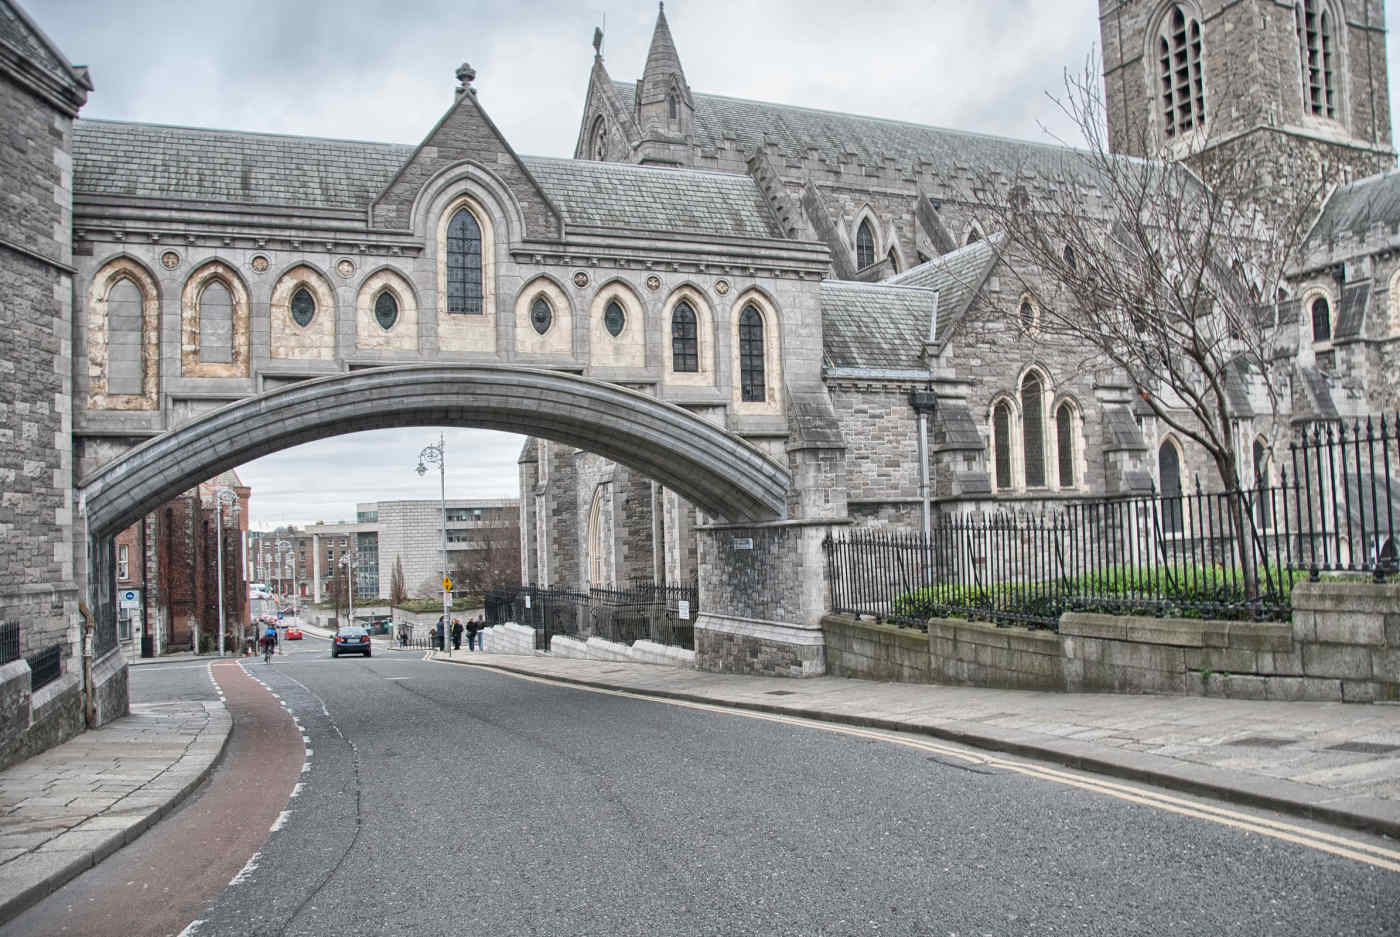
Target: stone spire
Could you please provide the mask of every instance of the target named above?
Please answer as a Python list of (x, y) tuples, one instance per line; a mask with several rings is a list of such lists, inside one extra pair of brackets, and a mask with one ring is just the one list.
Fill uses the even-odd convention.
[(690, 93), (664, 12), (664, 3), (661, 3), (643, 76), (638, 85), (638, 105), (644, 105), (666, 100), (667, 95), (674, 86), (680, 88), (686, 104), (689, 104)]

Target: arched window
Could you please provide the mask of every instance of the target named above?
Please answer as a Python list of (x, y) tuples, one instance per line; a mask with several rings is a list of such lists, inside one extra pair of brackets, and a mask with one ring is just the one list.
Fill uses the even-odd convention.
[(899, 265), (897, 256), (895, 251), (892, 247), (887, 254), (887, 258), (888, 264), (892, 273), (899, 273)]
[(604, 325), (610, 335), (615, 338), (619, 336), (625, 327), (626, 317), (622, 305), (614, 298), (608, 302), (604, 314)]
[(1011, 405), (1003, 400), (995, 406), (993, 413), (993, 451), (995, 480), (998, 491), (1012, 489), (1011, 442), (1010, 438), (1012, 421)]
[(1302, 72), (1303, 102), (1306, 112), (1331, 118), (1336, 118), (1336, 90), (1334, 80), (1335, 48), (1334, 23), (1329, 11), (1321, 0), (1304, 0), (1295, 6), (1295, 16)]
[(453, 216), (448, 226), (446, 241), (447, 313), (479, 315), (483, 313), (483, 274), (481, 229), (474, 215), (464, 207)]
[(867, 220), (862, 220), (858, 228), (856, 240), (856, 251), (857, 269), (863, 269), (875, 263), (875, 245), (873, 233)]
[(204, 363), (233, 363), (233, 324), (234, 314), (232, 293), (222, 281), (212, 280), (201, 293), (198, 301), (199, 317), (199, 362)]
[(541, 294), (535, 298), (531, 306), (530, 319), (531, 325), (538, 334), (543, 335), (549, 330), (553, 319), (553, 311), (547, 299)]
[(1332, 336), (1330, 321), (1330, 305), (1326, 297), (1316, 297), (1310, 306), (1313, 340), (1317, 342), (1325, 342), (1331, 340)]
[(750, 304), (744, 308), (739, 324), (741, 400), (747, 402), (762, 402), (766, 400), (764, 340), (764, 328), (762, 316), (754, 305)]
[(604, 544), (602, 514), (602, 497), (603, 489), (601, 485), (595, 491), (590, 507), (587, 532), (589, 586), (600, 587), (604, 586)]
[(1044, 441), (1043, 397), (1043, 385), (1038, 375), (1032, 372), (1023, 379), (1021, 394), (1023, 427), (1022, 431), (1024, 460), (1025, 480), (1027, 487), (1041, 487), (1046, 485)]
[(1163, 131), (1168, 139), (1205, 126), (1205, 115), (1203, 72), (1203, 40), (1201, 24), (1193, 15), (1188, 15), (1181, 5), (1173, 5), (1162, 18), (1157, 37), (1159, 91)]
[(672, 315), (672, 352), (673, 370), (677, 372), (698, 372), (698, 343), (697, 322), (695, 312), (687, 302), (681, 301), (675, 308)]
[(1270, 484), (1267, 447), (1262, 439), (1256, 438), (1253, 443), (1252, 450), (1255, 480), (1255, 515), (1258, 528), (1265, 529), (1272, 527), (1272, 493), (1269, 489)]
[(679, 109), (677, 95), (673, 92), (667, 97), (668, 111), (668, 120), (675, 121), (679, 119)]
[(606, 160), (607, 154), (607, 129), (604, 117), (600, 116), (595, 119), (590, 135), (590, 141), (588, 154), (590, 158), (600, 161)]
[(143, 297), (139, 288), (130, 278), (122, 277), (109, 289), (107, 296), (107, 393), (112, 394), (144, 394), (144, 379), (142, 337)]
[(1075, 252), (1071, 244), (1066, 244), (1062, 253), (1063, 259), (1067, 267), (1071, 270), (1077, 270), (1077, 261)]
[(393, 293), (386, 289), (376, 299), (374, 305), (374, 315), (378, 324), (386, 331), (393, 327), (399, 317), (399, 302)]
[(1169, 440), (1163, 442), (1159, 449), (1159, 476), (1162, 505), (1161, 515), (1163, 531), (1168, 534), (1181, 534), (1184, 530), (1183, 493), (1180, 454), (1174, 442)]
[(1021, 327), (1027, 332), (1033, 331), (1037, 323), (1037, 316), (1033, 302), (1029, 297), (1023, 297), (1019, 306), (1018, 315)]
[(1057, 458), (1058, 462), (1059, 484), (1061, 488), (1076, 488), (1075, 467), (1077, 455), (1075, 449), (1075, 409), (1067, 400), (1056, 409)]
[(296, 289), (291, 298), (289, 305), (290, 313), (293, 320), (297, 325), (304, 328), (310, 324), (316, 312), (316, 302), (311, 292), (304, 285)]

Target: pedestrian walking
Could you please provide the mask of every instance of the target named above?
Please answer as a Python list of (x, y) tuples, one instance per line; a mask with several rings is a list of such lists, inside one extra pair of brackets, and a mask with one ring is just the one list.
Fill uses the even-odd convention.
[(433, 640), (433, 645), (436, 650), (441, 650), (445, 649), (445, 640), (446, 636), (445, 625), (445, 620), (443, 616), (440, 616), (437, 623)]
[(467, 628), (469, 650), (484, 651), (484, 634), (481, 633), (483, 628), (483, 622), (479, 616), (469, 622)]
[(463, 630), (463, 626), (459, 619), (454, 619), (451, 631), (452, 642), (454, 650), (460, 650), (461, 646), (461, 641)]
[(409, 637), (406, 623), (401, 623), (399, 631), (399, 645), (402, 649), (407, 646)]

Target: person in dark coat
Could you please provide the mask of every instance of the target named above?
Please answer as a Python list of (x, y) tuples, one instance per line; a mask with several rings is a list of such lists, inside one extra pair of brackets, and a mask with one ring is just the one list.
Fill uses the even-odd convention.
[(461, 621), (454, 618), (451, 631), (452, 641), (454, 650), (460, 650), (463, 627)]
[(470, 621), (467, 626), (468, 642), (469, 650), (484, 651), (484, 636), (481, 632), (484, 626), (482, 619), (478, 616)]

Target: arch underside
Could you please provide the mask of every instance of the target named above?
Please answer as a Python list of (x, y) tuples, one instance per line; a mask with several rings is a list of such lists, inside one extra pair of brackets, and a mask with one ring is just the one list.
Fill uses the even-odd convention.
[[(746, 442), (676, 406), (621, 387), (558, 372), (501, 366), (416, 365), (370, 369), (303, 382), (229, 405), (145, 443), (94, 473), (81, 486), (90, 537), (112, 536), (177, 493), (247, 461), (303, 443), (362, 430), (416, 426), (461, 426), (527, 434), (597, 453), (661, 483), (711, 515), (739, 523), (772, 520), (784, 516), (789, 472)], [(470, 461), (470, 454), (449, 454), (449, 459)], [(401, 455), (407, 472), (415, 453)]]

